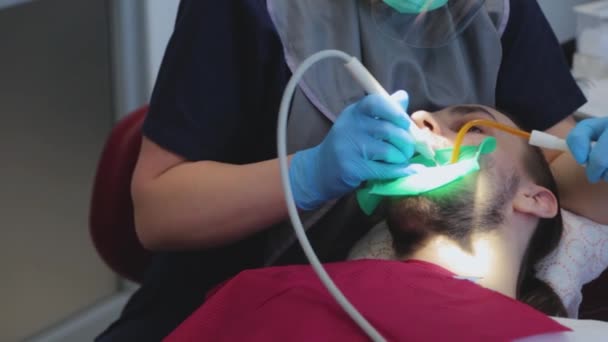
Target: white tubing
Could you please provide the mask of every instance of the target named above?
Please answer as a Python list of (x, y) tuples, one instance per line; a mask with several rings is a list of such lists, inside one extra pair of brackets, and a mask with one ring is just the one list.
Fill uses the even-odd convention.
[(337, 287), (325, 270), (315, 253), (308, 240), (304, 229), (298, 214), (289, 180), (289, 176), (287, 156), (287, 146), (286, 142), (287, 138), (287, 121), (290, 104), (298, 83), (307, 69), (320, 60), (327, 58), (342, 58), (346, 63), (355, 58), (339, 50), (323, 50), (307, 58), (296, 70), (289, 81), (285, 89), (281, 103), (279, 112), (277, 134), (278, 156), (281, 174), (281, 179), (283, 187), (288, 211), (294, 230), (306, 256), (315, 272), (329, 292), (343, 309), (351, 318), (368, 336), (373, 341), (385, 341), (381, 334), (377, 331), (347, 299)]

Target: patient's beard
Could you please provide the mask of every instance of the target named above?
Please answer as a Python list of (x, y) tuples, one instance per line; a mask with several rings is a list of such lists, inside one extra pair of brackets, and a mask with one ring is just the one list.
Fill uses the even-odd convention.
[(467, 176), (463, 180), (433, 191), (421, 196), (400, 198), (389, 205), (388, 224), (393, 236), (395, 250), (400, 257), (405, 257), (416, 251), (419, 246), (429, 237), (439, 235), (446, 237), (455, 242), (465, 251), (472, 251), (472, 239), (473, 233), (490, 231), (496, 229), (504, 220), (504, 210), (506, 205), (515, 195), (519, 179), (515, 173), (505, 176), (497, 176), (487, 168), (484, 172)]

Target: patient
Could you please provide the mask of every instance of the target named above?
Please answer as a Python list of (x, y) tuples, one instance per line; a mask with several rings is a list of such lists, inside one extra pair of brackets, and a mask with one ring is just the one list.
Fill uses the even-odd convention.
[[(522, 139), (492, 128), (480, 127), (470, 130), (463, 144), (478, 145), (487, 135), (496, 137), (498, 149), (481, 161), (481, 171), (458, 182), (428, 193), (424, 196), (391, 199), (387, 205), (389, 227), (393, 238), (395, 251), (399, 259), (415, 259), (431, 262), (463, 276), (476, 277), (480, 285), (525, 302), (549, 315), (566, 317), (566, 312), (557, 295), (545, 284), (535, 278), (533, 266), (557, 246), (563, 229), (556, 184), (540, 150), (529, 145)], [(458, 131), (466, 122), (476, 119), (489, 119), (514, 126), (513, 122), (503, 114), (489, 108), (478, 106), (454, 106), (432, 114), (422, 111), (414, 113), (412, 117), (418, 125), (428, 128), (436, 135), (436, 147), (450, 147)]]
[[(532, 266), (556, 246), (561, 236), (562, 225), (555, 183), (540, 151), (527, 145), (524, 140), (490, 128), (472, 128), (465, 138), (465, 144), (477, 145), (488, 135), (497, 139), (497, 151), (481, 158), (481, 171), (452, 184), (421, 196), (388, 199), (378, 214), (386, 215), (399, 261), (377, 260), (350, 261), (325, 265), (332, 278), (357, 309), (389, 340), (510, 340), (543, 334), (560, 333), (568, 329), (546, 316), (565, 316), (565, 308), (550, 288), (535, 278)], [(297, 340), (367, 340), (365, 336), (328, 294), (309, 266), (288, 266), (245, 271), (215, 290), (206, 303), (169, 336), (168, 340)], [(488, 119), (514, 125), (506, 116), (492, 109), (479, 106), (454, 106), (434, 113), (418, 112), (411, 116), (418, 125), (434, 133), (436, 147), (450, 147), (458, 131), (466, 122), (476, 119)]]

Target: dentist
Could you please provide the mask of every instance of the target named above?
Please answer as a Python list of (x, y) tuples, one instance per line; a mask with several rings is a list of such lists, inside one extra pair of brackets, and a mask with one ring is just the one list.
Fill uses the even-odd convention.
[[(540, 130), (564, 137), (575, 124), (570, 115), (586, 101), (571, 75), (560, 46), (536, 0), (357, 0), (345, 1), (309, 0), (233, 0), (215, 1), (181, 0), (175, 25), (155, 85), (143, 130), (143, 140), (132, 183), (135, 224), (140, 241), (155, 254), (140, 288), (129, 301), (118, 320), (99, 337), (97, 341), (119, 341), (160, 340), (204, 302), (210, 289), (242, 270), (270, 265), (305, 262), (285, 223), (287, 215), (276, 156), (276, 124), (280, 99), (293, 70), (307, 57), (324, 49), (338, 49), (358, 58), (390, 94), (404, 88), (409, 94), (407, 112), (434, 110), (461, 103), (483, 104), (513, 114), (526, 128)], [(364, 217), (338, 214), (349, 203), (346, 195), (367, 179), (395, 177), (406, 173), (413, 146), (403, 120), (380, 99), (366, 95), (337, 60), (320, 63), (306, 74), (291, 105), (289, 132), (292, 156), (290, 168), (298, 206), (320, 224), (309, 232), (331, 253), (353, 245), (368, 226)], [(561, 161), (554, 169), (558, 179), (571, 173), (572, 166), (582, 170), (573, 159), (561, 163), (562, 155), (553, 154), (546, 157)], [(307, 211), (337, 201), (332, 211)], [(347, 235), (331, 233), (339, 225), (348, 226)]]

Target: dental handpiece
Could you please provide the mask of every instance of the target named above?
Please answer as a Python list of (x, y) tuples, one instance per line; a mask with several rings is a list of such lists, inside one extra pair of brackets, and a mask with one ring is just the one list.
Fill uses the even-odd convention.
[[(385, 98), (391, 105), (395, 106), (398, 111), (403, 111), (403, 108), (395, 100), (391, 98), (389, 94), (362, 64), (359, 60), (352, 56), (349, 61), (344, 66), (349, 70), (354, 78), (358, 81), (368, 94), (378, 94)], [(410, 123), (408, 131), (414, 139), (415, 143), (415, 150), (428, 159), (434, 160), (435, 152), (431, 147), (429, 143), (430, 139), (429, 134), (419, 128), (405, 112), (405, 117)]]

